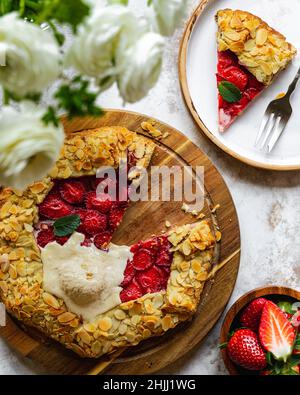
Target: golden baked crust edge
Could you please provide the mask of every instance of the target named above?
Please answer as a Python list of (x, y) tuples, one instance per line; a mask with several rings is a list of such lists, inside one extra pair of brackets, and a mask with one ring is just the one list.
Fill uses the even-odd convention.
[(216, 20), (218, 25), (217, 42), (219, 51), (230, 50), (238, 56), (240, 64), (247, 68), (259, 81), (266, 85), (270, 85), (276, 75), (286, 68), (289, 63), (297, 53), (296, 48), (286, 40), (285, 36), (278, 32), (257, 16), (245, 11), (239, 10), (224, 9), (219, 11), (216, 15)]

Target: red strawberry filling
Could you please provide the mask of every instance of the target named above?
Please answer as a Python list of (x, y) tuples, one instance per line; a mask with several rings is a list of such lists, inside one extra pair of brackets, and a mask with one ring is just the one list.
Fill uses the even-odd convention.
[(219, 93), (219, 121), (220, 131), (223, 131), (229, 127), (238, 115), (240, 115), (253, 99), (264, 89), (264, 85), (258, 81), (256, 79), (248, 70), (239, 64), (237, 56), (230, 51), (218, 52), (217, 81), (218, 84), (223, 81), (227, 81), (235, 85), (241, 91), (242, 97), (238, 102), (231, 103), (226, 101)]
[[(80, 219), (80, 224), (76, 231), (82, 233), (85, 237), (82, 246), (88, 247), (93, 244), (99, 249), (107, 249), (112, 238), (113, 233), (121, 223), (124, 214), (128, 205), (128, 189), (123, 187), (119, 192), (117, 187), (117, 199), (112, 199), (108, 192), (108, 187), (101, 192), (96, 193), (97, 188), (102, 179), (98, 180), (92, 176), (63, 180), (54, 180), (54, 186), (39, 207), (40, 220), (36, 229), (36, 237), (38, 245), (43, 249), (47, 244), (55, 241), (63, 246), (71, 236), (57, 237), (54, 231), (54, 224), (57, 219), (71, 215), (78, 215)], [(122, 289), (120, 296), (122, 302), (138, 299), (145, 294), (158, 292), (166, 289), (173, 255), (170, 251), (170, 244), (166, 236), (156, 236), (146, 241), (137, 243), (130, 248), (133, 256), (127, 264), (124, 274), (124, 278), (121, 284)], [(106, 179), (106, 185), (112, 186), (115, 181)]]
[(78, 181), (67, 181), (60, 184), (60, 193), (63, 199), (67, 202), (73, 204), (79, 204), (83, 202), (85, 195), (86, 190), (84, 185), (82, 182)]
[(140, 293), (139, 297), (145, 294), (158, 292), (166, 289), (170, 271), (173, 256), (170, 250), (170, 244), (166, 236), (156, 236), (144, 242), (141, 242), (132, 246), (131, 251), (133, 255), (132, 259), (128, 262), (124, 274), (124, 279), (121, 285), (123, 289), (120, 295), (121, 301), (124, 302), (136, 299), (136, 295)]
[[(39, 207), (40, 222), (38, 223), (36, 236), (38, 245), (43, 248), (49, 243), (55, 241), (63, 245), (70, 236), (58, 237), (54, 235), (53, 225), (54, 221), (60, 218), (75, 214), (80, 217), (80, 224), (76, 231), (85, 234), (85, 239), (82, 245), (88, 247), (93, 243), (98, 249), (106, 249), (112, 237), (113, 233), (120, 224), (124, 214), (128, 205), (128, 197), (127, 188), (122, 187), (119, 193), (119, 183), (109, 178), (102, 179), (98, 179), (94, 176), (86, 176), (82, 177), (65, 180), (54, 180), (54, 186)], [(113, 185), (115, 186), (117, 198), (113, 200), (108, 193)], [(100, 182), (105, 182), (104, 192), (97, 193), (96, 190)]]

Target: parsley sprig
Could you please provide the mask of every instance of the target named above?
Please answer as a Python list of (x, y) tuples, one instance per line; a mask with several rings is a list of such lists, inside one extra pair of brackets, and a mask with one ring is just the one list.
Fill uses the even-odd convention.
[(67, 113), (69, 118), (72, 118), (76, 116), (99, 116), (103, 115), (103, 111), (96, 103), (98, 92), (92, 92), (89, 84), (89, 80), (83, 78), (82, 76), (78, 75), (71, 80), (61, 85), (58, 89), (54, 96), (56, 100), (56, 105), (49, 106), (42, 120), (47, 124), (51, 122), (57, 126), (59, 122), (58, 115), (57, 117), (58, 112), (63, 112)]

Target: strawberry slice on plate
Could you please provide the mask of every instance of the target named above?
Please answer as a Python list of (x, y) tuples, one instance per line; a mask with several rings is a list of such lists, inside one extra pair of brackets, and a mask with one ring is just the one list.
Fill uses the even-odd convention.
[(260, 342), (267, 351), (271, 352), (276, 359), (286, 362), (288, 358), (292, 353), (294, 343), (296, 334), (294, 328), (281, 309), (274, 303), (268, 300), (265, 304), (262, 313), (259, 331)]

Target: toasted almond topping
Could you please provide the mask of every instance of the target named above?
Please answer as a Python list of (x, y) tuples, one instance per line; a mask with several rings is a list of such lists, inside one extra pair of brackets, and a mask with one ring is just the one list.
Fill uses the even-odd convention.
[(168, 315), (164, 317), (163, 318), (161, 322), (162, 324), (162, 329), (165, 331), (169, 330), (172, 326), (172, 320), (170, 316)]
[(126, 318), (126, 314), (123, 310), (117, 309), (116, 311), (115, 309), (114, 315), (117, 320), (124, 320)]
[(54, 308), (55, 309), (59, 309), (60, 307), (58, 300), (52, 295), (46, 292), (44, 292), (43, 295), (43, 299), (46, 304)]
[(110, 328), (111, 330), (112, 325), (112, 321), (111, 318), (107, 317), (104, 317), (100, 319), (98, 323), (99, 329), (105, 332), (107, 332)]
[(76, 316), (75, 314), (68, 312), (66, 312), (58, 316), (58, 318), (57, 318), (59, 322), (63, 324), (68, 323), (73, 320)]

